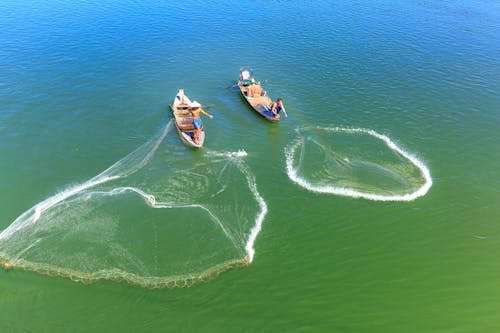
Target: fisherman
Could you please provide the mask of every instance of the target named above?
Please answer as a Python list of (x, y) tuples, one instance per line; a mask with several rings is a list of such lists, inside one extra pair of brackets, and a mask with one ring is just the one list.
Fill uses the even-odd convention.
[(210, 118), (213, 118), (213, 116), (202, 109), (200, 104), (197, 101), (193, 101), (190, 105), (189, 109), (186, 113), (190, 112), (193, 118), (194, 132), (193, 141), (197, 144), (199, 144), (199, 137), (202, 127), (201, 119), (200, 118), (200, 112), (202, 113), (206, 116)]
[(280, 119), (280, 116), (279, 114), (282, 110), (286, 118), (287, 116), (287, 114), (285, 108), (283, 104), (283, 100), (280, 98), (279, 98), (275, 101), (277, 102), (273, 102), (270, 107), (270, 111), (274, 114), (274, 118)]
[(249, 96), (256, 97), (260, 97), (262, 94), (262, 88), (260, 84), (258, 83), (254, 83), (248, 88), (249, 90)]

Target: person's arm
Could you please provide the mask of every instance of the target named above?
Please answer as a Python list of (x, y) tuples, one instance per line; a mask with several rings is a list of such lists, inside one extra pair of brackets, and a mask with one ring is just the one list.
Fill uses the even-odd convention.
[(286, 118), (287, 116), (287, 114), (283, 103), (281, 106), (283, 112), (285, 116)]
[(202, 109), (199, 110), (206, 116), (210, 118), (214, 118), (212, 117), (214, 116), (208, 113)]
[(276, 103), (273, 102), (271, 105), (270, 111), (275, 115), (277, 115), (276, 110), (275, 112), (276, 107)]

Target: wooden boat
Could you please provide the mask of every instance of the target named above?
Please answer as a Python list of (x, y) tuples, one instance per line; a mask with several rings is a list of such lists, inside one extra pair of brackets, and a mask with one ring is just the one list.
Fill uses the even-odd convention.
[(268, 96), (266, 91), (262, 89), (261, 83), (255, 81), (253, 74), (253, 70), (249, 67), (241, 67), (240, 72), (239, 79), (237, 84), (243, 97), (247, 102), (253, 109), (253, 110), (266, 119), (270, 121), (275, 122), (279, 120), (280, 116), (275, 116), (270, 110), (272, 102), (271, 98)]
[(174, 118), (174, 122), (178, 133), (182, 141), (187, 145), (191, 147), (197, 148), (201, 148), (203, 146), (205, 139), (205, 135), (204, 128), (202, 123), (197, 143), (194, 139), (195, 133), (195, 127), (193, 121), (193, 117), (190, 112), (188, 112), (194, 103), (199, 104), (191, 101), (188, 97), (184, 95), (183, 89), (179, 89), (179, 92), (177, 93), (171, 106), (170, 105)]

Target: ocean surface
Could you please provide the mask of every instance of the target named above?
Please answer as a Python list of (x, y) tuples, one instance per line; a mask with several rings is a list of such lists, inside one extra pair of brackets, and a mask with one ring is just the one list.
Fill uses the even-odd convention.
[[(0, 262), (0, 332), (500, 332), (500, 4), (496, 1), (128, 1), (1, 1), (0, 8)], [(194, 150), (182, 144), (171, 121), (169, 106), (179, 88), (184, 88), (187, 96), (207, 106), (214, 119), (203, 118), (206, 138), (204, 149)], [(272, 124), (251, 111), (234, 87), (241, 66), (251, 66), (271, 98), (283, 98), (288, 116)]]

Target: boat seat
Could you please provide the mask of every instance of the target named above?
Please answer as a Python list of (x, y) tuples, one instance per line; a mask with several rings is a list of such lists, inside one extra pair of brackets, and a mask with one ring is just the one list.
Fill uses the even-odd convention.
[(179, 127), (183, 132), (190, 131), (194, 130), (195, 128), (193, 123), (189, 124), (185, 124), (179, 125)]
[(182, 117), (177, 118), (177, 123), (178, 127), (183, 131), (195, 130), (194, 126), (192, 117)]
[(182, 110), (189, 108), (190, 106), (189, 104), (185, 103), (181, 104), (178, 104), (176, 107), (179, 109), (184, 109)]

